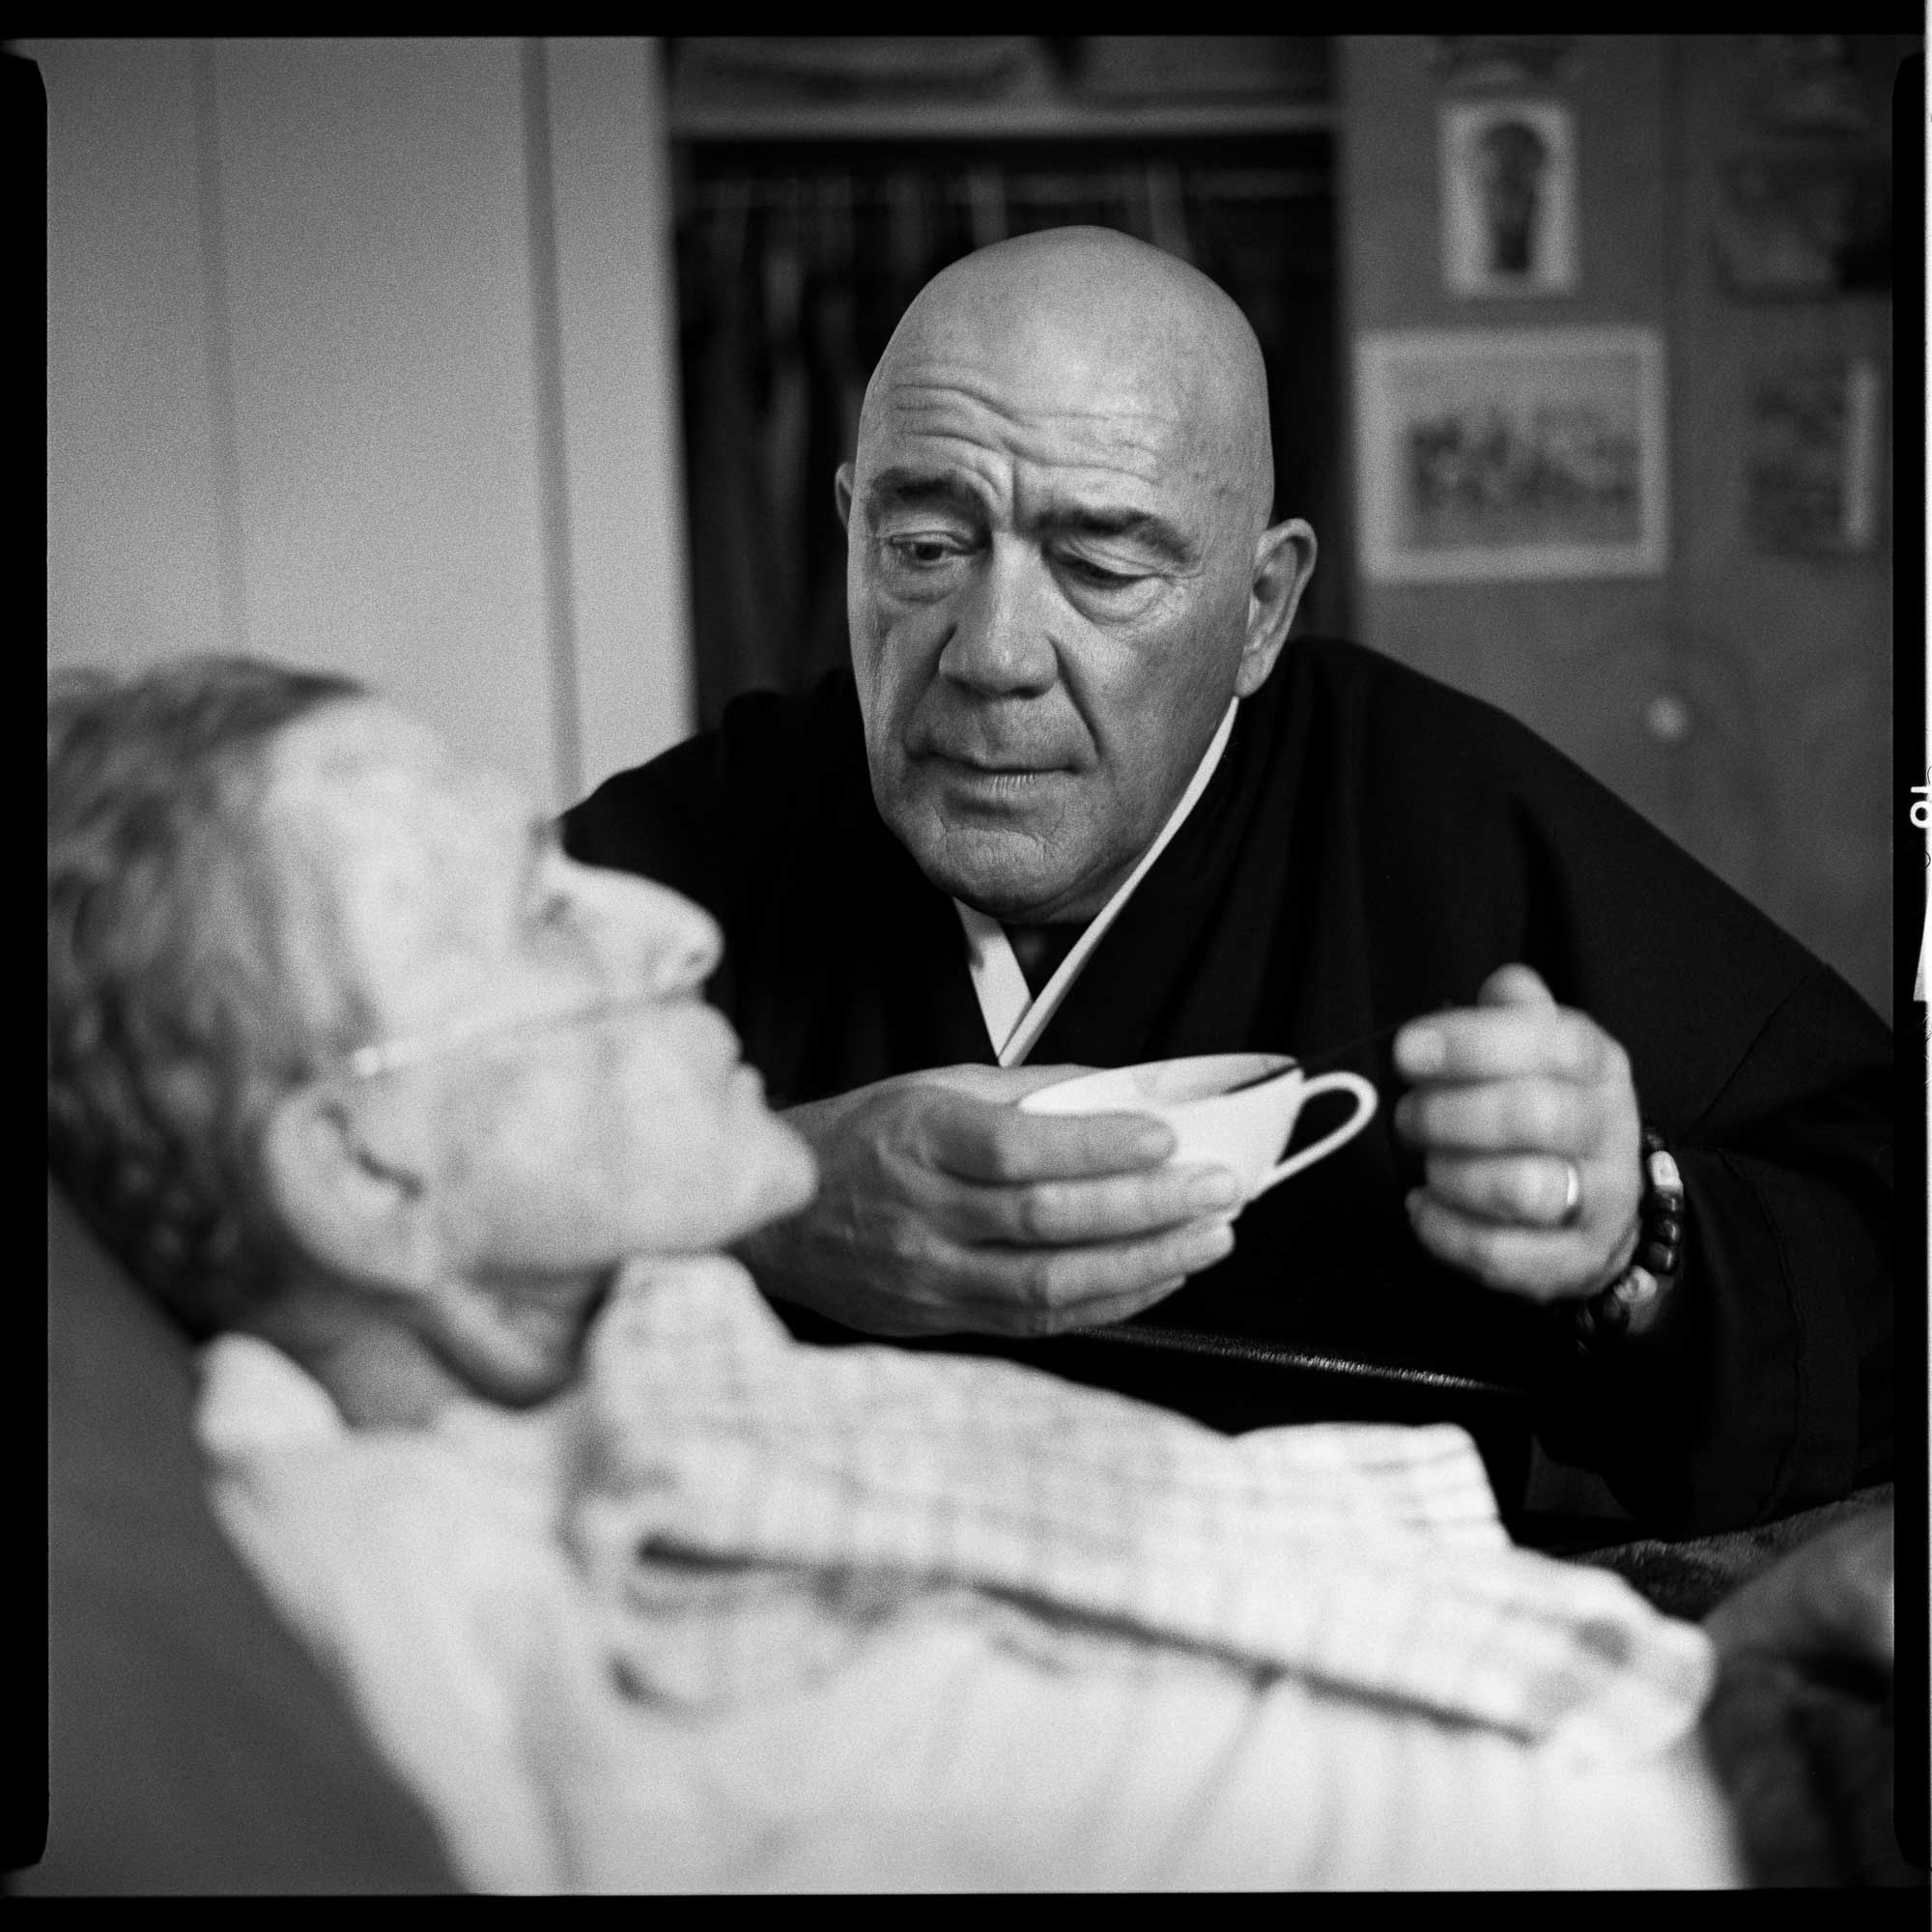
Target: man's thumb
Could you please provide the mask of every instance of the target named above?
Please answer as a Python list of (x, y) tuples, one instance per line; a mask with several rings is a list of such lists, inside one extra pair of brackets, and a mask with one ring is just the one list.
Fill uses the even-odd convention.
[(967, 1065), (925, 1072), (919, 1077), (924, 1082), (996, 1103), (1012, 1102), (1030, 1092), (1094, 1071), (1092, 1067), (1077, 1065), (1027, 1065), (1010, 1068)]
[(1477, 994), (1477, 1004), (1481, 1007), (1553, 1007), (1555, 1002), (1552, 994), (1537, 973), (1525, 965), (1512, 964), (1500, 967), (1487, 978)]

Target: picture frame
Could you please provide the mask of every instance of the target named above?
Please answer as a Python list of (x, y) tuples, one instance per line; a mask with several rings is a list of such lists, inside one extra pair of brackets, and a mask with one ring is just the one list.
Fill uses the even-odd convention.
[(1561, 100), (1514, 98), (1446, 101), (1439, 110), (1440, 225), (1444, 287), (1457, 298), (1530, 298), (1572, 295), (1579, 284), (1576, 120), (1573, 110)]
[(1652, 327), (1385, 331), (1364, 335), (1355, 346), (1357, 518), (1364, 575), (1372, 582), (1430, 582), (1656, 576), (1668, 562), (1664, 362), (1662, 336)]
[(1884, 378), (1875, 360), (1861, 356), (1812, 358), (1800, 355), (1755, 369), (1749, 382), (1745, 425), (1744, 520), (1747, 542), (1759, 554), (1818, 558), (1869, 555), (1878, 549), (1882, 512)]
[(1755, 126), (1777, 134), (1836, 134), (1868, 135), (1877, 129), (1866, 84), (1860, 75), (1851, 36), (1762, 34), (1747, 37), (1748, 112)]
[(1543, 85), (1571, 77), (1579, 64), (1579, 47), (1577, 36), (1545, 34), (1430, 36), (1427, 52), (1428, 64), (1440, 84), (1450, 88), (1476, 90)]
[(1719, 270), (1728, 293), (1740, 299), (1809, 298), (1879, 291), (1889, 287), (1892, 245), (1891, 169), (1882, 154), (1770, 151), (1734, 156), (1719, 170), (1714, 235)]

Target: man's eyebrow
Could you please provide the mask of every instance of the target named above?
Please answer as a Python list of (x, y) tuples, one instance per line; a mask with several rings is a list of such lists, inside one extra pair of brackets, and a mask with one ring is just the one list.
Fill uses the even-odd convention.
[(930, 504), (960, 509), (974, 513), (983, 513), (984, 505), (980, 493), (955, 472), (901, 465), (886, 468), (870, 479), (863, 496), (868, 515), (883, 507), (911, 506)]
[[(1123, 505), (1071, 502), (1049, 503), (1037, 520), (1040, 526), (1057, 532), (1128, 538), (1143, 543), (1168, 561), (1186, 566), (1196, 561), (1197, 546), (1176, 526), (1153, 512)], [(868, 483), (864, 497), (868, 516), (888, 507), (913, 507), (927, 504), (983, 515), (985, 507), (979, 490), (955, 472), (900, 465), (879, 471)]]
[(1197, 547), (1179, 528), (1155, 513), (1123, 506), (1068, 502), (1048, 505), (1039, 521), (1046, 527), (1059, 532), (1132, 539), (1178, 565), (1195, 562)]

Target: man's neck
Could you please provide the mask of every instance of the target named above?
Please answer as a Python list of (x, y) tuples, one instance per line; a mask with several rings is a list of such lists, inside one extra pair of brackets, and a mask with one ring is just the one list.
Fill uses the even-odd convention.
[(1077, 941), (1087, 923), (1083, 920), (1062, 924), (1035, 925), (1005, 924), (1005, 929), (1030, 992), (1037, 998)]

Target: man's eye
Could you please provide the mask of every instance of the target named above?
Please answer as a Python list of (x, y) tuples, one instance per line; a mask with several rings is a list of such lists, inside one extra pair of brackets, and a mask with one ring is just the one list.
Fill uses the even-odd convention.
[(887, 538), (887, 547), (896, 560), (920, 568), (932, 568), (950, 561), (963, 553), (963, 547), (957, 539), (948, 536), (910, 535)]
[(1119, 589), (1141, 582), (1147, 573), (1113, 569), (1075, 555), (1063, 555), (1060, 560), (1062, 568), (1081, 582), (1099, 589)]

